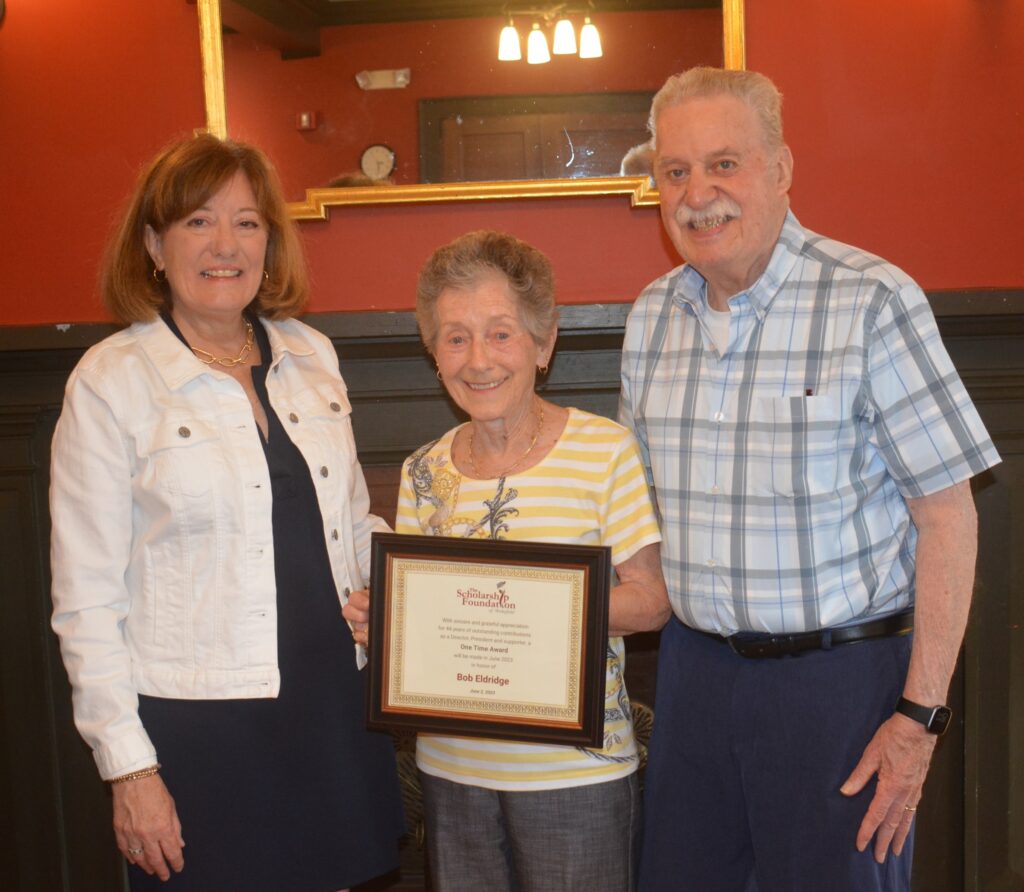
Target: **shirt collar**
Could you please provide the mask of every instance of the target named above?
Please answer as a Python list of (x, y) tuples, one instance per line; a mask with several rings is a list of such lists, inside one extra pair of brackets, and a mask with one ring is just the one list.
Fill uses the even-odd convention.
[[(752, 286), (734, 297), (740, 298), (745, 297), (759, 320), (763, 320), (776, 296), (797, 262), (801, 250), (806, 241), (806, 233), (790, 209), (786, 214), (781, 231), (768, 264), (762, 274)], [(674, 296), (675, 302), (689, 304), (696, 313), (703, 313), (708, 309), (706, 279), (693, 267), (686, 263), (682, 268), (677, 279)]]

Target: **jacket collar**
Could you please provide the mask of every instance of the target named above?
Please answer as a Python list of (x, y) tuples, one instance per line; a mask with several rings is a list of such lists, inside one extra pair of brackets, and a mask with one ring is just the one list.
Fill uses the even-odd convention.
[[(178, 390), (197, 378), (207, 374), (217, 377), (227, 377), (225, 373), (203, 363), (185, 346), (159, 317), (152, 321), (132, 324), (130, 331), (155, 368), (167, 387), (172, 390)], [(310, 356), (315, 352), (309, 342), (301, 337), (293, 319), (279, 322), (257, 319), (254, 324), (262, 324), (268, 335), (271, 353), (271, 369), (288, 356)]]
[(268, 334), (271, 351), (271, 358), (270, 368), (275, 367), (287, 356), (303, 357), (313, 355), (315, 351), (308, 339), (301, 334), (301, 324), (291, 318), (278, 322), (274, 322), (267, 320), (259, 320)]

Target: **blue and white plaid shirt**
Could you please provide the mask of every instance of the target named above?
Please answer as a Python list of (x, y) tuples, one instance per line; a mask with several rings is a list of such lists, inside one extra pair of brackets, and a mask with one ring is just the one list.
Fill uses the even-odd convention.
[(621, 421), (636, 432), (661, 517), (663, 564), (674, 611), (690, 627), (727, 634), (739, 631), (790, 633), (842, 625), (912, 606), (917, 533), (904, 500), (937, 492), (997, 464), (999, 457), (944, 348), (925, 294), (904, 272), (874, 256), (804, 230), (790, 212), (766, 270), (750, 289), (732, 298), (728, 349), (720, 356), (710, 333), (705, 281), (695, 269), (684, 265), (651, 284), (639, 297), (627, 321), (622, 363)]

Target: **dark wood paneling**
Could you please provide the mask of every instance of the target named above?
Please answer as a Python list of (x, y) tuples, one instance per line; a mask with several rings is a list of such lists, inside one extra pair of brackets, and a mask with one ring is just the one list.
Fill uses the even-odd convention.
[[(123, 887), (123, 867), (113, 848), (108, 795), (72, 723), (68, 686), (49, 625), (47, 484), (48, 446), (67, 375), (85, 348), (115, 330), (103, 324), (0, 329), (0, 619), (0, 888), (28, 892), (44, 889), (105, 892)], [(1024, 488), (1024, 291), (943, 293), (930, 296), (948, 347), (1005, 461), (974, 481), (981, 527), (977, 595), (962, 662), (950, 694), (959, 721), (939, 746), (920, 812), (915, 877), (918, 892), (1024, 890), (1024, 632), (1024, 530), (1021, 525)], [(336, 313), (307, 319), (335, 342), (353, 402), (356, 434), (376, 511), (392, 519), (398, 467), (407, 454), (461, 420), (435, 376), (410, 313)], [(564, 307), (558, 349), (543, 390), (550, 399), (614, 417), (618, 391), (618, 357), (627, 305)], [(633, 697), (653, 703), (657, 634), (629, 639), (627, 675)], [(418, 852), (407, 849), (405, 889), (420, 888)]]
[[(0, 540), (0, 564), (3, 568), (3, 580), (0, 586), (0, 705), (3, 711), (0, 750), (4, 770), (0, 788), (11, 807), (0, 809), (11, 824), (2, 838), (13, 850), (4, 852), (3, 863), (13, 869), (20, 888), (60, 888), (62, 869), (57, 858), (23, 862), (18, 853), (39, 845), (38, 851), (61, 853), (60, 799), (52, 764), (34, 757), (43, 742), (52, 744), (53, 732), (45, 686), (26, 683), (25, 668), (46, 666), (44, 600), (25, 596), (28, 592), (37, 595), (42, 588), (32, 542), (36, 520), (32, 507), (33, 499), (31, 475), (25, 473), (25, 440), (0, 440), (0, 459), (5, 466), (0, 475), (0, 527), (5, 531)], [(40, 673), (43, 682), (47, 673)]]

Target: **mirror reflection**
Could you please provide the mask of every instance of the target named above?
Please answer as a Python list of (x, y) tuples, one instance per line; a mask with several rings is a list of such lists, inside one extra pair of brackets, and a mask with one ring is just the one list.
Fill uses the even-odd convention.
[[(723, 64), (721, 0), (656, 0), (609, 3), (501, 5), (471, 0), (442, 4), (420, 0), (277, 0), (221, 0), (228, 133), (266, 148), (278, 164), (289, 200), (300, 201), (308, 188), (332, 185), (366, 185), (369, 180), (398, 185), (504, 180), (532, 181), (617, 175), (625, 152), (646, 138), (646, 117), (650, 98), (668, 74), (696, 64)], [(527, 34), (542, 31), (550, 48), (558, 19), (571, 21), (577, 42), (576, 54), (551, 54), (548, 63), (527, 62)], [(499, 61), (499, 34), (511, 20), (521, 39), (521, 60)], [(602, 55), (581, 59), (577, 45), (587, 17), (598, 30)]]

